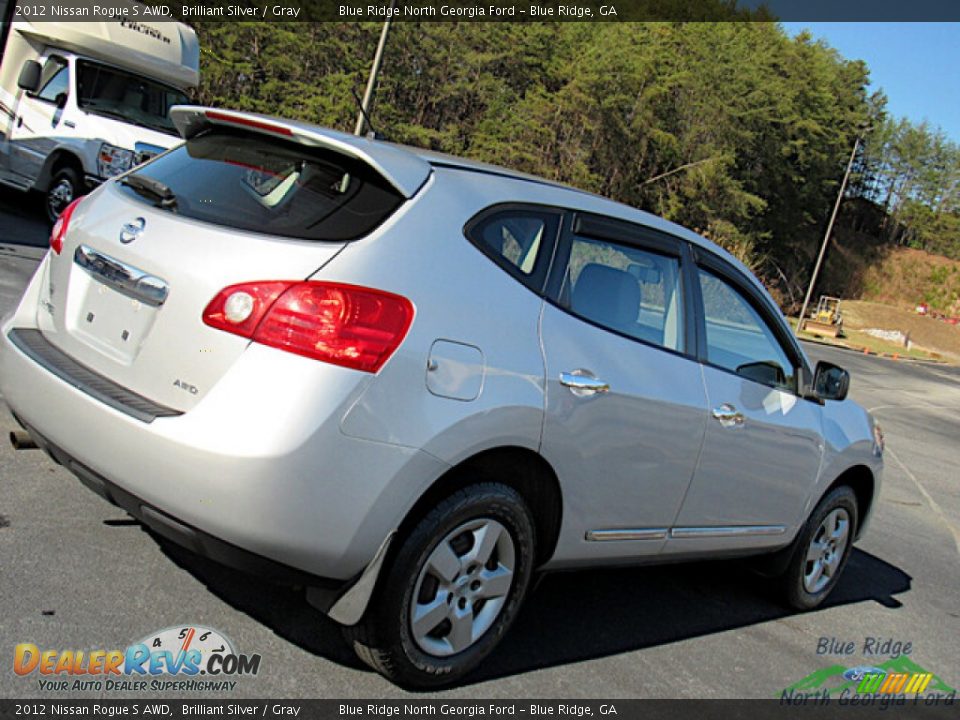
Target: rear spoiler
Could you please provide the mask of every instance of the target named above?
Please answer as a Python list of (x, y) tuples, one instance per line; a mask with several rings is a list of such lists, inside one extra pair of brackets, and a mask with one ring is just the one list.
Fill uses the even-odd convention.
[(322, 127), (250, 113), (195, 106), (174, 106), (170, 112), (171, 118), (183, 139), (189, 139), (205, 129), (215, 125), (238, 127), (251, 131), (289, 139), (307, 146), (329, 149), (365, 163), (377, 171), (406, 198), (412, 198), (424, 184), (432, 171), (431, 165), (413, 153), (389, 144), (351, 135)]

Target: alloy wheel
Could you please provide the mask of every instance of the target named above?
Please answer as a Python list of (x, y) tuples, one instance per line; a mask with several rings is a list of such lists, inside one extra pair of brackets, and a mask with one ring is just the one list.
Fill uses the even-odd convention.
[(804, 588), (808, 593), (816, 594), (823, 590), (833, 579), (838, 571), (849, 543), (850, 525), (850, 516), (845, 508), (836, 508), (825, 517), (814, 534), (808, 547), (803, 579)]

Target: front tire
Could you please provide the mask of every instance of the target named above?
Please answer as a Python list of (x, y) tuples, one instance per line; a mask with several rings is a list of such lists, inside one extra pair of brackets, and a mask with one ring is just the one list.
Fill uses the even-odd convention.
[(65, 167), (56, 172), (46, 193), (45, 202), (46, 213), (49, 221), (54, 224), (58, 217), (71, 202), (82, 194), (81, 189), (81, 181), (77, 171), (70, 167)]
[(395, 683), (410, 687), (429, 688), (452, 683), (477, 666), (496, 646), (514, 620), (528, 588), (535, 558), (535, 529), (528, 506), (515, 490), (499, 483), (483, 483), (463, 488), (439, 503), (406, 536), (378, 588), (372, 604), (361, 623), (345, 631), (359, 657)]
[(784, 598), (788, 605), (799, 610), (809, 610), (818, 606), (826, 599), (837, 583), (849, 559), (858, 523), (858, 509), (856, 497), (852, 489), (845, 485), (833, 490), (824, 497), (812, 512), (799, 537), (789, 565), (780, 579)]

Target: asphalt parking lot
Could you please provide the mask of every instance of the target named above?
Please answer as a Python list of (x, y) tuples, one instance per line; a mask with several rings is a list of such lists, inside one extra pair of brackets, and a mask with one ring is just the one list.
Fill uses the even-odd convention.
[[(804, 615), (787, 611), (772, 598), (765, 583), (740, 564), (727, 562), (546, 576), (528, 601), (512, 632), (473, 678), (440, 695), (453, 698), (769, 698), (815, 671), (831, 665), (879, 664), (888, 657), (863, 655), (867, 638), (911, 644), (910, 660), (954, 687), (960, 686), (960, 500), (960, 368), (899, 362), (810, 345), (810, 355), (838, 363), (852, 371), (852, 397), (875, 412), (886, 432), (888, 450), (884, 486), (869, 533), (859, 543), (844, 576), (826, 607)], [(14, 452), (5, 439), (14, 422), (0, 401), (0, 666), (0, 698), (52, 697), (31, 678), (17, 677), (10, 668), (14, 644), (28, 641), (50, 649), (122, 648), (156, 630), (195, 623), (220, 629), (241, 652), (262, 654), (260, 675), (241, 680), (229, 697), (401, 697), (405, 693), (359, 664), (333, 624), (307, 605), (301, 594), (218, 566), (157, 538), (91, 492), (39, 451)], [(28, 212), (11, 221), (0, 214), (0, 316), (10, 310), (36, 262), (37, 251), (12, 249), (4, 243), (39, 231)], [(853, 642), (857, 650), (849, 657), (817, 655), (821, 637)]]

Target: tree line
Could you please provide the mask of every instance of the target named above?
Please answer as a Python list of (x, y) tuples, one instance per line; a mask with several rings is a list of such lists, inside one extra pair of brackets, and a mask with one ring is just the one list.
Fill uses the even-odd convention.
[[(865, 138), (848, 195), (882, 209), (883, 221), (874, 228), (886, 242), (908, 244), (960, 258), (958, 148), (931, 127), (886, 117), (884, 96), (868, 93), (868, 68), (804, 33), (792, 38), (775, 22), (727, 22), (723, 23), (397, 23), (392, 27), (371, 119), (373, 128), (388, 139), (500, 164), (569, 184), (645, 209), (703, 233), (735, 254), (774, 287), (785, 305), (795, 305), (801, 296), (856, 136)], [(351, 132), (381, 26), (375, 23), (334, 24), (230, 23), (198, 23), (202, 54), (199, 102), (301, 119)]]
[(858, 174), (853, 194), (878, 206), (883, 212), (874, 215), (880, 220), (865, 228), (884, 242), (904, 245), (960, 260), (960, 146), (948, 139), (942, 131), (924, 122), (915, 125), (904, 119), (882, 117), (869, 135), (858, 163)]

